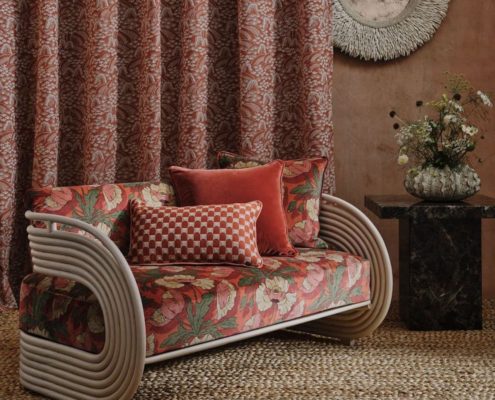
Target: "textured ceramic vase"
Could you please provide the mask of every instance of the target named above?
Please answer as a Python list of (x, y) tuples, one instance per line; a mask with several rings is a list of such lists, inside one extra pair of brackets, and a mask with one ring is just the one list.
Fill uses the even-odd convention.
[(457, 201), (464, 199), (473, 195), (480, 190), (480, 179), (476, 171), (467, 165), (463, 164), (453, 170), (447, 166), (442, 169), (431, 167), (422, 168), (418, 167), (408, 170), (405, 179), (404, 186), (409, 193), (424, 200), (440, 202)]

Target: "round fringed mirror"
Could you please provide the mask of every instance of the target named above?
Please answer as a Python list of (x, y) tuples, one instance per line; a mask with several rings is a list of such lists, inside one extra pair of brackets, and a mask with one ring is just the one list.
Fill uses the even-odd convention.
[(408, 55), (430, 39), (436, 31), (447, 13), (449, 0), (333, 0), (334, 26), (334, 44), (344, 52), (352, 56), (368, 60), (389, 60)]

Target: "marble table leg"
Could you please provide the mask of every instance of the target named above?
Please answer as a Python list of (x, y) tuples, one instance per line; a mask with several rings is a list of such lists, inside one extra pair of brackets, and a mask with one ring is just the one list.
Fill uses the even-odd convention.
[(412, 217), (400, 219), (399, 225), (400, 237), (400, 254), (399, 258), (400, 268), (400, 315), (410, 330), (447, 330), (482, 329), (481, 232), (481, 219), (468, 218), (438, 218)]

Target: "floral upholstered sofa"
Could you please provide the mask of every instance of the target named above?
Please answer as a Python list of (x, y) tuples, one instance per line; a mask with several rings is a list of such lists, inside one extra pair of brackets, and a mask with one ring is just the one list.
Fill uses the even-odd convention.
[(31, 210), (25, 214), (32, 223), (28, 229), (33, 270), (22, 282), (20, 306), (21, 351), (20, 370), (21, 382), (25, 387), (54, 398), (128, 399), (132, 397), (138, 387), (145, 364), (166, 360), (279, 329), (297, 325), (302, 330), (349, 341), (371, 333), (383, 321), (390, 303), (392, 282), (389, 259), (382, 238), (366, 216), (353, 206), (333, 196), (323, 195), (320, 213), (320, 237), (330, 245), (330, 249), (300, 249), (294, 257), (265, 256), (261, 267), (218, 265), (134, 265), (127, 260), (130, 232), (129, 200), (137, 199), (149, 205), (175, 204), (172, 186), (162, 183), (130, 183), (119, 184), (46, 188), (31, 192)]

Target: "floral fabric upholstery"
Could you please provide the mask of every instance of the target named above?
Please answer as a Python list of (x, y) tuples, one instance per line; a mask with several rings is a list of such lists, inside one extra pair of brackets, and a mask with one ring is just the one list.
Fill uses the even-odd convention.
[(64, 278), (52, 277), (36, 273), (32, 273), (24, 278), (21, 288), (19, 313), (20, 328), (29, 333), (52, 340), (56, 342), (91, 352), (96, 353), (102, 350), (105, 338), (103, 314), (95, 295), (83, 285)]
[[(232, 335), (345, 305), (366, 301), (370, 299), (370, 265), (368, 261), (348, 254), (331, 250), (303, 249), (296, 257), (265, 257), (263, 267), (204, 266), (136, 266), (132, 267), (143, 302), (146, 326), (148, 356)], [(21, 290), (20, 327), (27, 332), (92, 352), (101, 351), (104, 341), (104, 326), (101, 311), (93, 294), (81, 285), (64, 279), (48, 277), (34, 273), (24, 279)]]
[[(282, 179), (283, 189), (283, 203), (288, 229), (289, 237), (293, 246), (313, 248), (327, 248), (326, 243), (318, 237), (320, 226), (318, 215), (319, 214), (324, 175), (328, 162), (325, 157), (312, 158), (293, 160), (283, 160), (284, 166)], [(220, 168), (235, 169), (249, 168), (265, 164), (265, 162), (225, 151), (217, 153), (217, 163)]]
[[(172, 186), (165, 183), (140, 182), (136, 183), (73, 186), (63, 187), (53, 187), (31, 190), (30, 194), (31, 210), (36, 212), (54, 214), (74, 218), (91, 224), (108, 235), (126, 255), (128, 247), (130, 225), (129, 210), (129, 200), (138, 199), (151, 206), (159, 206), (163, 204), (174, 205), (175, 199)], [(62, 229), (76, 231), (76, 228), (62, 227)]]

